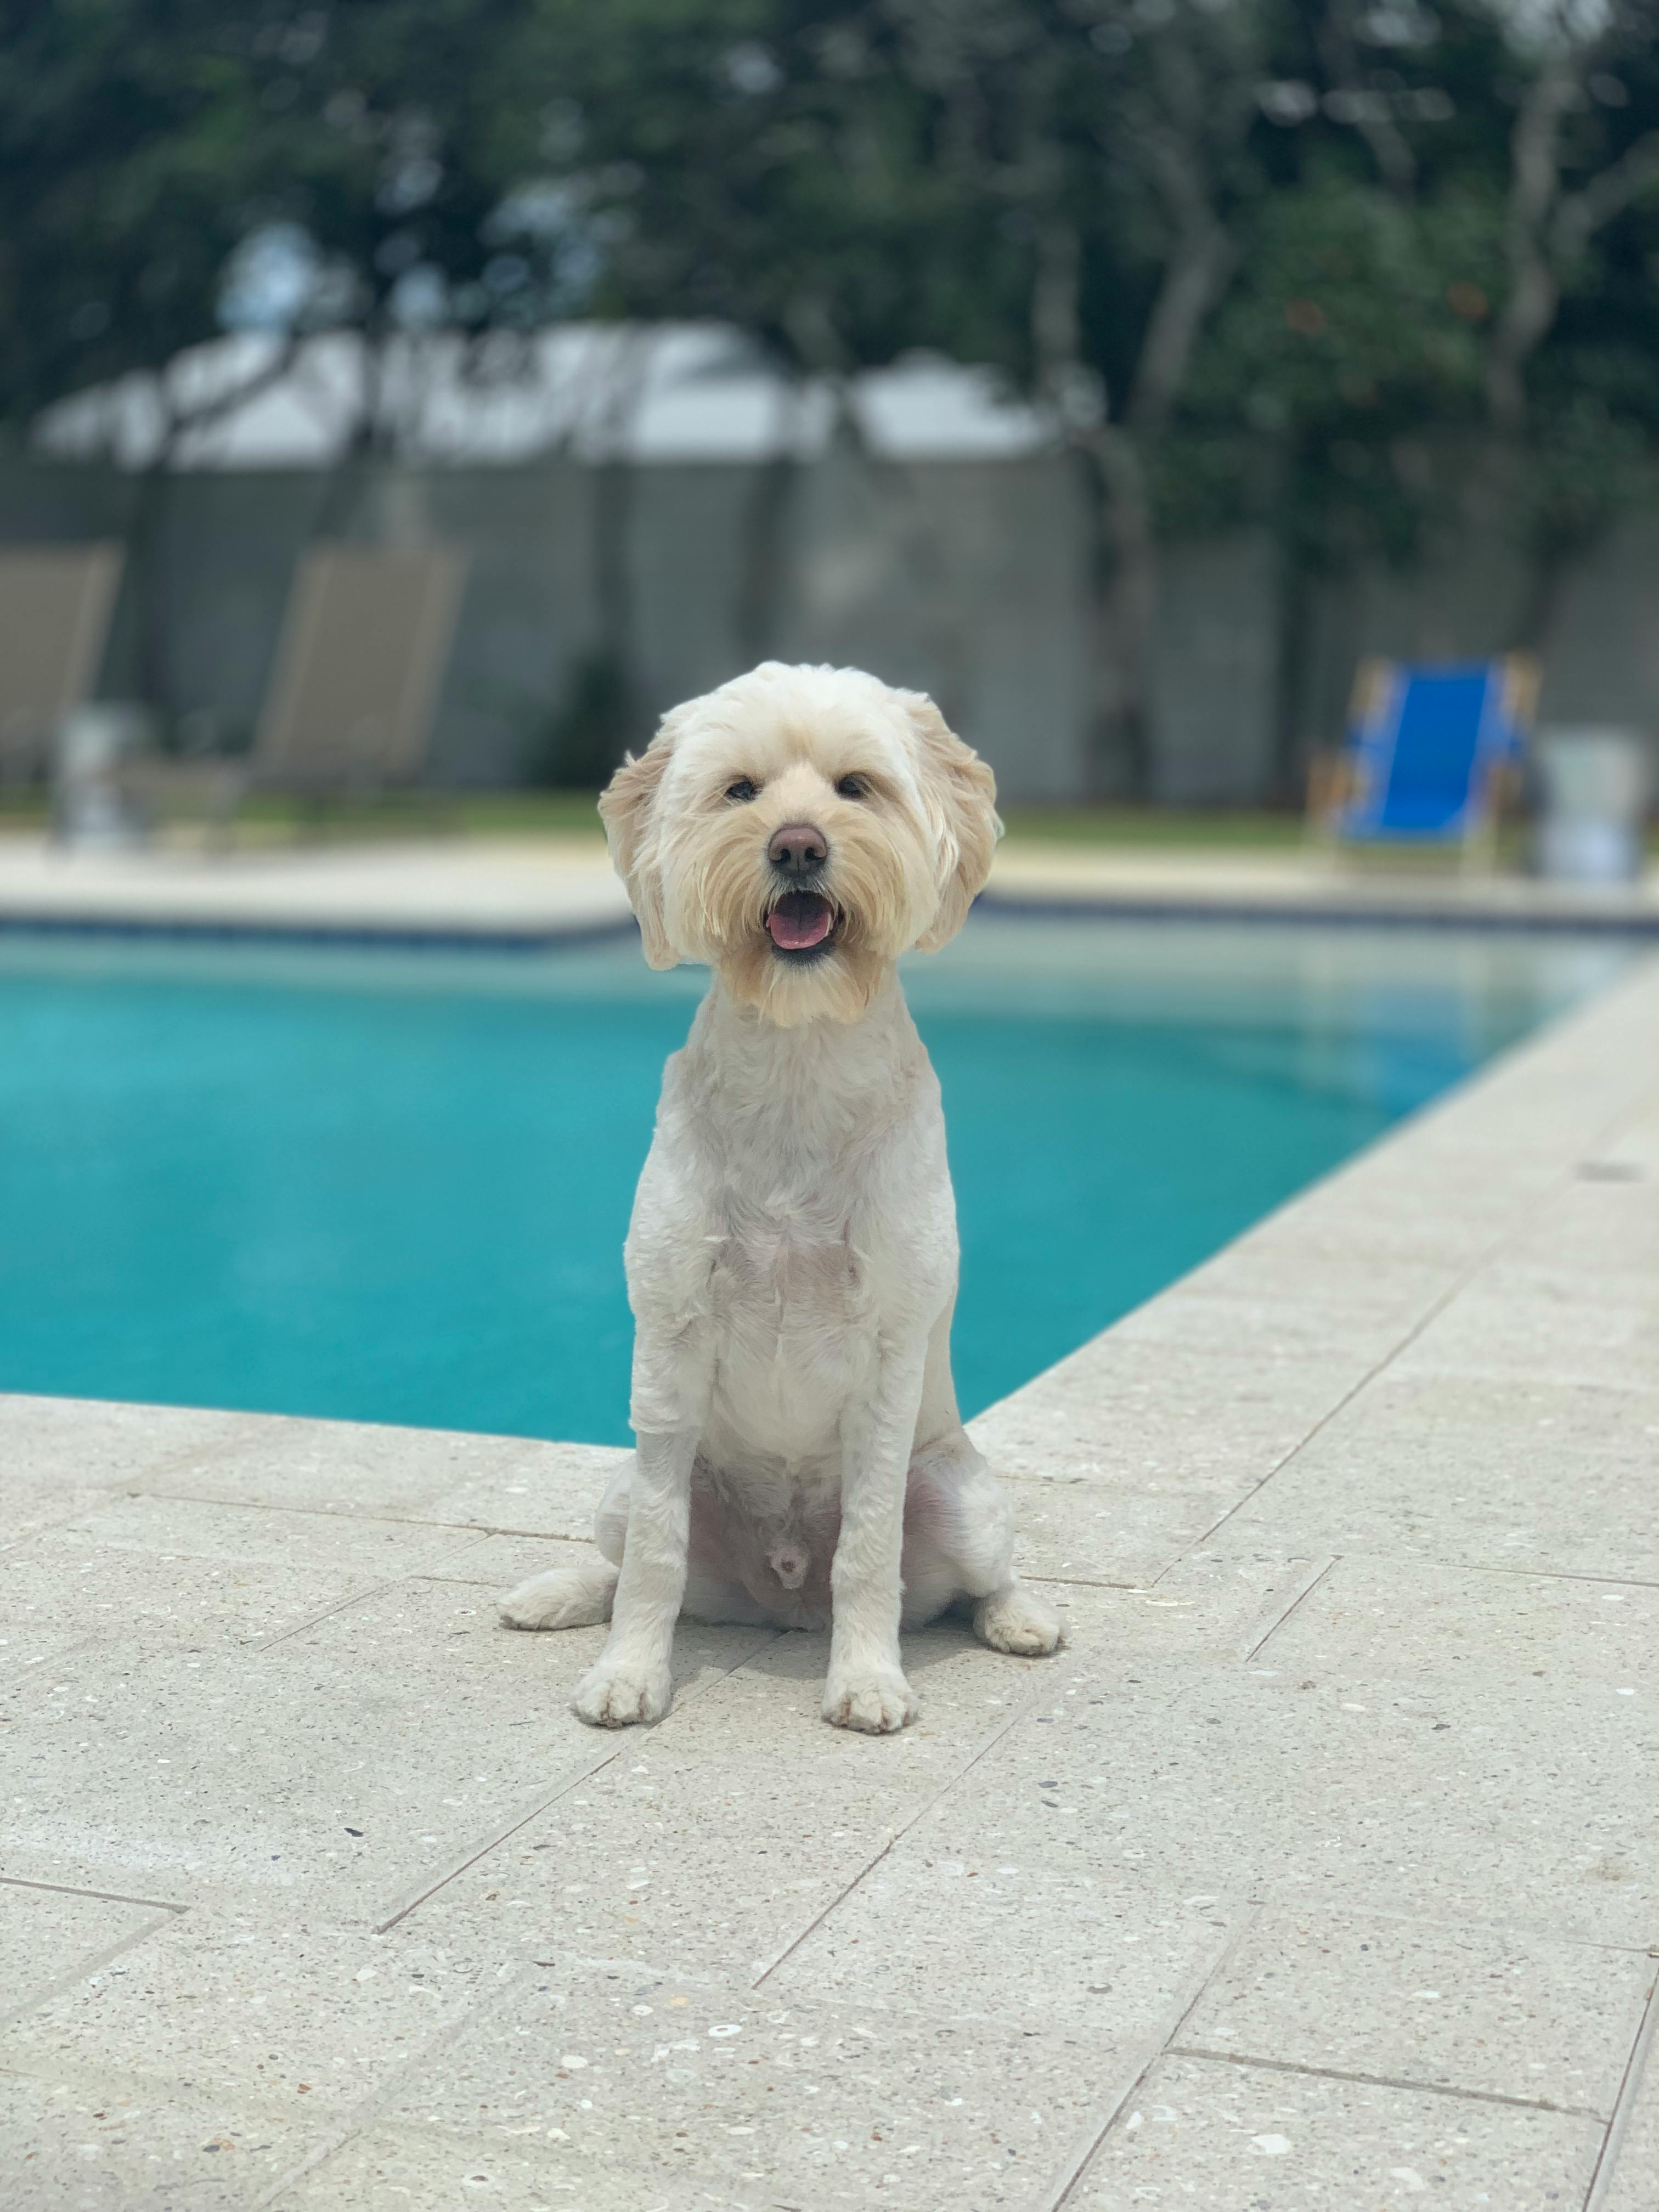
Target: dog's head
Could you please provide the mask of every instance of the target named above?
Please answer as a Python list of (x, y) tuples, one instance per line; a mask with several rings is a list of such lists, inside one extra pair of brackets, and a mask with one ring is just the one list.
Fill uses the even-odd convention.
[(911, 947), (933, 951), (957, 932), (986, 878), (1000, 830), (991, 770), (950, 731), (930, 698), (890, 688), (862, 672), (768, 663), (669, 714), (646, 753), (620, 767), (600, 802), (614, 863), (629, 887), (649, 965), (666, 969), (684, 959), (713, 965), (735, 996), (784, 1027), (817, 1017), (852, 1021), (862, 1015), (891, 963)]

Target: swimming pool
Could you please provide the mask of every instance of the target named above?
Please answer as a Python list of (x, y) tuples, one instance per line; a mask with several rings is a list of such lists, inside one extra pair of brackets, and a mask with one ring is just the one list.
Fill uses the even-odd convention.
[[(0, 1389), (173, 1402), (605, 1442), (625, 1442), (629, 1334), (619, 1249), (666, 1054), (682, 1039), (702, 976), (649, 975), (631, 940), (528, 955), (77, 944), (0, 938)], [(1618, 943), (1274, 926), (1044, 920), (979, 914), (945, 953), (911, 963), (907, 988), (944, 1088), (964, 1252), (955, 1363), (965, 1413), (978, 1410), (1084, 1340), (1538, 1022), (1607, 981), (1630, 957)]]

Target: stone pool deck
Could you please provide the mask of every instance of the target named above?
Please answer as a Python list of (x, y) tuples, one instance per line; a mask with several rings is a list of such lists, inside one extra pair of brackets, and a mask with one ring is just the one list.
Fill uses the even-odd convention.
[(1656, 2212), (1659, 2179), (1659, 963), (1650, 963), (1285, 1208), (975, 1425), (1016, 1495), (1024, 1564), (1064, 1607), (1070, 1643), (1053, 1662), (1006, 1659), (946, 1626), (908, 1641), (923, 1718), (896, 1740), (838, 1735), (817, 1718), (821, 1639), (685, 1627), (674, 1712), (655, 1730), (597, 1736), (565, 1710), (602, 1632), (531, 1637), (496, 1627), (491, 1594), (577, 1545), (615, 1454), (591, 1448), (131, 1407), (0, 1398), (0, 2199), (10, 2212), (244, 2212), (242, 2208), (744, 2212), (1364, 2212), (1413, 2202), (1505, 2212)]
[[(428, 938), (528, 944), (628, 928), (629, 905), (598, 836), (459, 837), (364, 843), (264, 845), (214, 854), (190, 842), (130, 852), (65, 852), (39, 835), (0, 834), (0, 927), (144, 933), (322, 935), (396, 942)], [(1141, 916), (1211, 916), (1632, 931), (1659, 935), (1659, 872), (1634, 885), (1590, 889), (1550, 884), (1517, 874), (1457, 874), (1449, 865), (1389, 869), (1310, 851), (1237, 852), (1201, 848), (1133, 849), (1013, 838), (999, 850), (988, 895), (1007, 907), (1069, 908)]]

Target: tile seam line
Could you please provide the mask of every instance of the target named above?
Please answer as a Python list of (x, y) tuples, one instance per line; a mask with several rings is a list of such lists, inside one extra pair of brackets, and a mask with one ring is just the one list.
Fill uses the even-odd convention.
[(137, 1896), (0, 1873), (0, 1887), (27, 1888), (107, 1902), (126, 1904), (180, 1916), (191, 1909), (188, 1904)]
[(1034, 2205), (1033, 2212), (1060, 2212), (1099, 2153), (1116, 2121), (1154, 2067), (1170, 2051), (1213, 1984), (1227, 1971), (1247, 1940), (1265, 1917), (1267, 1907), (1251, 1903), (1162, 2040), (1147, 2049), (1142, 2062), (1096, 2124), (1085, 2134), (1047, 2194)]
[(278, 2176), (270, 2186), (252, 2200), (252, 2212), (261, 2212), (374, 2125), (392, 2106), (400, 2084), (416, 2066), (426, 2063), (458, 2039), (473, 2022), (479, 2008), (470, 2004), (419, 2049), (392, 2069), (388, 2076), (338, 2121), (306, 2155)]
[(1305, 2077), (1372, 2086), (1520, 2110), (1591, 2119), (1606, 2128), (1605, 2117), (1593, 2107), (1522, 2097), (1407, 2077), (1395, 2077), (1354, 2069), (1321, 2066), (1206, 2047), (1171, 2043), (1166, 2056)]
[[(1644, 1577), (1490, 1563), (1434, 1560), (1429, 1563), (1445, 1571), (1540, 1579), (1563, 1579), (1599, 1586), (1604, 1584), (1617, 1588), (1659, 1589), (1659, 1577)], [(1373, 1558), (1382, 1558), (1381, 1554), (1370, 1554)]]
[(1659, 2032), (1659, 1978), (1656, 1978), (1626, 2067), (1583, 2202), (1583, 2212), (1602, 2212), (1609, 2200), (1637, 2101), (1641, 2093), (1656, 2036)]
[(403, 1903), (387, 1917), (372, 1924), (371, 1932), (378, 1937), (387, 1934), (480, 1860), (540, 1815), (569, 1791), (588, 1781), (623, 1755), (623, 1747), (620, 1744), (567, 1773), (556, 1788), (489, 1836), (458, 1863), (450, 1866), (417, 1895)]
[(76, 1962), (76, 1966), (21, 2006), (0, 2014), (0, 2026), (9, 2031), (67, 1993), (79, 1988), (127, 1953), (184, 1917), (176, 1908), (165, 1907), (140, 1929)]
[(1247, 1664), (1256, 1657), (1272, 1638), (1292, 1617), (1303, 1604), (1341, 1562), (1341, 1554), (1334, 1554), (1324, 1559), (1304, 1581), (1289, 1601), (1244, 1653), (1239, 1663)]
[[(372, 1580), (275, 1634), (246, 1639), (240, 1649), (258, 1654), (307, 1635), (312, 1630), (390, 1591), (404, 1588), (412, 1582), (442, 1579), (431, 1573), (410, 1571)], [(441, 1565), (450, 1558), (460, 1559), (486, 1539), (481, 1538), (456, 1546), (434, 1564)], [(461, 1584), (465, 1589), (475, 1585)]]
[(1594, 1154), (1632, 1112), (1639, 1111), (1650, 1087), (1645, 1085), (1635, 1102), (1626, 1102), (1535, 1195), (1523, 1219), (1518, 1219), (1498, 1234), (1428, 1306), (1389, 1351), (1322, 1416), (1292, 1449), (1160, 1573), (1159, 1579), (1205, 1544), (1238, 1512), (1255, 1500), (1313, 1442), (1401, 1358), (1465, 1290), (1528, 1232), (1540, 1212), (1571, 1186), (1579, 1161)]
[[(454, 1864), (416, 1895), (402, 1903), (387, 1918), (373, 1924), (372, 1932), (379, 1936), (388, 1933), (490, 1852), (537, 1818), (565, 1795), (621, 1758), (628, 1747), (628, 1730), (615, 1731), (620, 1741), (580, 1765), (580, 1771), (562, 1779), (557, 1787), (508, 1824), (489, 1836), (458, 1864)], [(781, 1639), (784, 1632), (779, 1631), (744, 1652), (744, 1656), (714, 1678), (714, 1682), (729, 1679), (761, 1652)], [(702, 1691), (697, 1690), (683, 1702), (693, 1704)], [(676, 1692), (674, 1709), (682, 1705), (681, 1694)], [(702, 1690), (714, 1687), (714, 1681), (702, 1685)]]
[(898, 1843), (958, 1785), (1042, 1698), (1044, 1691), (1039, 1686), (984, 1739), (963, 1765), (915, 1809), (908, 1819), (890, 1833), (881, 1846), (804, 1929), (787, 1943), (749, 1984), (750, 1990), (758, 1990), (861, 1884), (867, 1875), (888, 1856)]
[[(1441, 1929), (1455, 1936), (1474, 1930), (1528, 1942), (1548, 1942), (1569, 1948), (1608, 1954), (1617, 1957), (1659, 1960), (1659, 1943), (1621, 1942), (1580, 1935), (1547, 1922), (1534, 1923), (1461, 1915), (1455, 1917), (1399, 1910), (1364, 1897), (1335, 1909), (1346, 1918), (1363, 1917), (1412, 1929)], [(1255, 1893), (1255, 1885), (1246, 1888), (1247, 1901), (1266, 1912), (1285, 1910), (1288, 1901), (1283, 1896)]]
[(351, 1592), (276, 1634), (249, 1639), (240, 1648), (255, 1656), (301, 1637), (334, 1618), (366, 1603), (412, 1577), (400, 1577), (369, 1584)]
[[(452, 1530), (459, 1534), (480, 1537), (504, 1535), (551, 1541), (592, 1542), (591, 1527), (576, 1534), (540, 1528), (526, 1528), (478, 1522), (457, 1522), (386, 1510), (357, 1510), (341, 1506), (324, 1506), (245, 1498), (199, 1492), (177, 1492), (146, 1486), (134, 1492), (167, 1502), (210, 1505), (258, 1512), (286, 1513), (355, 1522), (383, 1522), (395, 1525)], [(277, 1415), (251, 1415), (253, 1420), (278, 1420), (295, 1417)]]
[[(95, 1630), (90, 1629), (87, 1633), (55, 1650), (26, 1657), (9, 1658), (0, 1663), (0, 1692), (7, 1692), (40, 1678), (33, 1674), (33, 1668), (52, 1662), (54, 1666), (70, 1660), (100, 1640)], [(0, 1546), (0, 1557), (9, 1547)], [(34, 1532), (37, 1535), (47, 1533), (45, 1529)]]

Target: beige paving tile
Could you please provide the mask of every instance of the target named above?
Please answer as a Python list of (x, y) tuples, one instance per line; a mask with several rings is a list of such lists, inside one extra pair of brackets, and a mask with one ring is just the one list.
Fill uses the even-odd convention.
[(517, 1470), (538, 1465), (562, 1468), (566, 1449), (514, 1439), (316, 1420), (242, 1417), (193, 1448), (171, 1455), (165, 1467), (147, 1486), (167, 1495), (382, 1517), (450, 1519), (464, 1516), (434, 1511), (434, 1502), (481, 1478), (500, 1477), (505, 1484), (526, 1480)]
[(1230, 1524), (1224, 1524), (1217, 1540), (1184, 1555), (1149, 1584), (1114, 1595), (1112, 1623), (1119, 1651), (1193, 1650), (1215, 1659), (1249, 1657), (1332, 1566), (1331, 1555), (1308, 1549), (1273, 1548), (1233, 1539)]
[(1206, 1536), (1234, 1501), (1226, 1492), (1176, 1487), (1138, 1487), (1110, 1482), (1006, 1480), (1016, 1522), (1015, 1559), (1019, 1571), (1029, 1578), (1138, 1586), (1154, 1579)]
[[(575, 1680), (603, 1645), (602, 1628), (538, 1638), (499, 1629), (489, 1594), (476, 1589), (417, 1580), (380, 1591), (287, 1641), (243, 1652), (149, 1657), (120, 1672), (84, 1651), (58, 1671), (63, 1694), (21, 1718), (8, 1741), (14, 1785), (0, 1811), (0, 1844), (9, 1871), (107, 1888), (164, 1883), (163, 1895), (251, 1893), (309, 1911), (379, 1921), (409, 1892), (557, 1788), (565, 1778), (615, 1753), (628, 1740), (586, 1729), (567, 1710)], [(676, 1643), (676, 1677), (686, 1698), (754, 1648), (753, 1632), (685, 1626)]]
[(1027, 1480), (1097, 1481), (1144, 1486), (1164, 1484), (1240, 1495), (1272, 1472), (1370, 1370), (1370, 1360), (1353, 1354), (1271, 1358), (1125, 1340), (1114, 1329), (969, 1423), (969, 1432), (1000, 1473)]
[(1607, 2172), (1606, 2192), (1594, 2212), (1651, 2212), (1655, 2199), (1655, 2177), (1659, 2175), (1659, 2060), (1655, 2057), (1650, 2017), (1647, 2047), (1627, 2093), (1630, 2102), (1610, 2147), (1611, 2164)]
[[(783, 1636), (650, 1733), (629, 1736), (622, 1756), (441, 1889), (414, 1915), (434, 1940), (474, 1948), (509, 1942), (522, 1955), (581, 1953), (752, 1978), (775, 1960), (970, 1763), (1035, 1691), (1051, 1682), (1060, 1695), (1079, 1668), (1065, 1651), (1053, 1661), (1024, 1661), (988, 1650), (953, 1621), (906, 1638), (906, 1668), (923, 1707), (921, 1719), (896, 1737), (877, 1741), (828, 1727), (819, 1716), (828, 1638)], [(1076, 1614), (1099, 1617), (1102, 1593), (1071, 1592)]]
[(1140, 2212), (1147, 2203), (1190, 2203), (1209, 2212), (1255, 2212), (1262, 2205), (1319, 2207), (1321, 2212), (1374, 2212), (1421, 2202), (1463, 2212), (1501, 2207), (1504, 2212), (1553, 2212), (1580, 2203), (1591, 2175), (1603, 2130), (1591, 2119), (1428, 2093), (1189, 2058), (1161, 2061), (1135, 2093), (1066, 2203), (1070, 2212)]
[(94, 1488), (139, 1483), (177, 1461), (206, 1451), (240, 1426), (245, 1417), (211, 1411), (0, 1393), (0, 1468), (7, 1480)]
[(91, 1510), (113, 1491), (143, 1480), (228, 1429), (235, 1417), (167, 1407), (148, 1407), (0, 1394), (0, 1548)]
[(0, 1556), (0, 1669), (52, 1664), (91, 1642), (110, 1662), (164, 1649), (205, 1650), (283, 1633), (368, 1584), (358, 1577), (313, 1566), (295, 1569), (222, 1559), (179, 1558), (66, 1541), (58, 1531), (48, 1531)]
[(1278, 1361), (1327, 1358), (1339, 1352), (1357, 1361), (1373, 1363), (1389, 1355), (1456, 1279), (1455, 1271), (1442, 1264), (1393, 1257), (1383, 1266), (1367, 1257), (1322, 1256), (1316, 1268), (1293, 1245), (1283, 1251), (1237, 1255), (1230, 1252), (1122, 1319), (1113, 1334), (1123, 1345), (1160, 1345), (1188, 1351)]
[(1659, 1580), (1659, 1491), (1652, 1474), (1659, 1453), (1659, 1391), (1602, 1389), (1589, 1386), (1407, 1372), (1398, 1367), (1374, 1381), (1225, 1523), (1228, 1538), (1346, 1553), (1362, 1550), (1455, 1561)]
[(94, 1896), (76, 1895), (0, 1880), (0, 2022), (28, 2008), (78, 1971), (161, 1925), (166, 1917), (153, 1907)]
[(96, 1488), (52, 1482), (40, 1484), (0, 1477), (0, 1557), (9, 1548), (97, 1505), (104, 1494)]
[(380, 2124), (384, 2130), (418, 2124), (511, 2149), (559, 2130), (573, 2158), (672, 2184), (690, 2179), (740, 2197), (746, 2185), (770, 2188), (762, 2203), (903, 2205), (911, 2212), (1030, 2206), (1073, 2151), (1093, 2109), (1121, 2082), (1124, 2055), (1097, 2038), (1057, 2029), (1039, 2036), (977, 2021), (945, 2022), (817, 2002), (806, 2002), (609, 1964), (534, 1968), (400, 2085)]
[(309, 1511), (143, 1494), (114, 1499), (65, 1523), (56, 1535), (59, 1547), (80, 1545), (182, 1558), (220, 1559), (341, 1571), (364, 1582), (386, 1580), (462, 1555), (484, 1540), (471, 1532), (419, 1522), (328, 1511)]
[(1633, 1172), (1650, 1182), (1659, 1180), (1659, 1107), (1650, 1102), (1607, 1139), (1600, 1150), (1600, 1159)]
[(252, 2212), (283, 2175), (323, 2144), (323, 2127), (304, 2112), (236, 2106), (184, 2083), (164, 2090), (106, 2079), (0, 2073), (0, 2157), (8, 2212)]
[(1291, 1199), (1206, 1264), (1205, 1279), (1220, 1280), (1237, 1267), (1240, 1287), (1261, 1264), (1300, 1270), (1304, 1290), (1315, 1268), (1333, 1265), (1346, 1278), (1367, 1269), (1376, 1278), (1398, 1263), (1459, 1273), (1475, 1264), (1523, 1219), (1532, 1201), (1499, 1177), (1478, 1180), (1443, 1172), (1429, 1178), (1393, 1145), (1375, 1146)]
[(1444, 1567), (1428, 1562), (1340, 1558), (1260, 1650), (1261, 1662), (1291, 1672), (1324, 1671), (1355, 1680), (1414, 1681), (1454, 1690), (1460, 1678), (1509, 1670), (1547, 1681), (1602, 1686), (1621, 1691), (1659, 1680), (1659, 1586)]
[(0, 2068), (40, 2076), (112, 2076), (160, 2096), (181, 2081), (198, 2093), (302, 2115), (308, 2124), (323, 2111), (343, 2114), (386, 2082), (479, 1999), (489, 2000), (499, 1987), (501, 1959), (436, 1947), (400, 1929), (385, 1935), (198, 1908), (178, 1916), (0, 2033)]
[(1659, 1167), (1639, 1181), (1603, 1179), (1608, 1166), (1620, 1167), (1615, 1146), (1608, 1160), (1588, 1164), (1527, 1227), (1505, 1254), (1508, 1263), (1579, 1275), (1594, 1284), (1624, 1279), (1637, 1297), (1652, 1295), (1654, 1256), (1659, 1250)]
[(435, 1518), (520, 1533), (539, 1534), (591, 1542), (596, 1510), (614, 1473), (630, 1455), (625, 1449), (599, 1446), (543, 1443), (523, 1447), (521, 1459), (502, 1456), (469, 1472), (434, 1498), (428, 1510)]
[(1659, 1304), (1650, 1273), (1630, 1277), (1627, 1295), (1620, 1296), (1620, 1279), (1516, 1265), (1486, 1269), (1453, 1298), (1401, 1355), (1397, 1368), (1401, 1376), (1442, 1374), (1624, 1389), (1653, 1388), (1659, 1380)]
[(88, 1710), (97, 1703), (97, 1693), (85, 1686), (91, 1677), (87, 1662), (98, 1641), (91, 1633), (70, 1651), (42, 1656), (41, 1664), (0, 1670), (0, 1742), (12, 1747), (25, 1740), (17, 1732), (27, 1724), (46, 1725), (63, 1721), (84, 1705)]
[(1180, 2031), (1182, 2048), (1480, 2093), (1611, 2115), (1659, 1966), (1647, 1953), (1564, 1943), (1491, 1929), (1423, 1923), (1386, 1917), (1285, 1909), (1262, 1914)]
[(945, 1798), (911, 1832), (913, 1850), (970, 1863), (1056, 1863), (1107, 1880), (1133, 1872), (1176, 1894), (1245, 1893), (1299, 1908), (1376, 1909), (1438, 1921), (1509, 1924), (1563, 1938), (1644, 1948), (1659, 1910), (1659, 1839), (1652, 1819), (1651, 1766), (1659, 1735), (1659, 1696), (1485, 1675), (1447, 1690), (1384, 1686), (1332, 1674), (1176, 1666), (1133, 1656), (1078, 1696), (1028, 1711), (975, 1768), (972, 1789)]
[(1164, 2041), (1219, 1960), (1241, 1909), (1238, 1899), (1198, 1893), (1185, 1898), (1161, 1891), (1156, 1881), (1135, 1881), (1129, 1869), (1114, 1880), (1059, 1865), (935, 1858), (924, 1843), (902, 1841), (838, 1902), (763, 1985), (805, 1999), (823, 1996), (952, 2018), (978, 2017), (1043, 2029), (1057, 2021), (1118, 2044)]
[[(491, 2135), (448, 2135), (434, 2129), (380, 2130), (353, 2139), (282, 2193), (283, 2212), (295, 2207), (351, 2208), (351, 2212), (463, 2212), (483, 2203), (503, 2212), (553, 2212), (557, 2206), (580, 2207), (580, 2212), (770, 2212), (779, 2201), (763, 2177), (713, 2187), (705, 2178), (685, 2179), (597, 2161), (574, 2153), (559, 2134), (534, 2125)], [(790, 2203), (808, 2212), (805, 2200), (794, 2192)]]
[(524, 1536), (489, 1534), (450, 1549), (442, 1559), (419, 1570), (427, 1578), (480, 1585), (501, 1595), (530, 1576), (558, 1567), (589, 1565), (599, 1557), (592, 1542), (538, 1535)]

